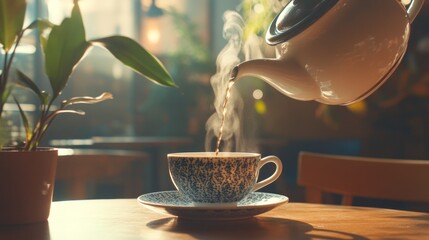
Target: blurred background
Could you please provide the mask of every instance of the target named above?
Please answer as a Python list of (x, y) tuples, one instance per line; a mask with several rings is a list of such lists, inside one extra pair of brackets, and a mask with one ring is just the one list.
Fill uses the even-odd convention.
[[(223, 32), (225, 11), (237, 11), (242, 17), (243, 41), (252, 39), (263, 56), (269, 56), (273, 51), (262, 42), (265, 31), (277, 10), (289, 1), (261, 0), (177, 0), (173, 1), (163, 0), (80, 0), (80, 4), (88, 39), (115, 34), (125, 35), (137, 40), (162, 61), (178, 85), (178, 89), (161, 87), (145, 81), (111, 57), (102, 48), (95, 49), (79, 64), (63, 94), (64, 98), (88, 95), (95, 96), (105, 91), (113, 92), (114, 100), (82, 107), (86, 112), (85, 116), (60, 116), (49, 129), (43, 145), (70, 148), (117, 148), (148, 153), (149, 164), (139, 174), (144, 175), (144, 187), (137, 189), (137, 193), (159, 190), (172, 189), (165, 166), (165, 154), (174, 151), (206, 151), (206, 120), (216, 111), (214, 107), (214, 94), (210, 81), (216, 70), (216, 59), (227, 43)], [(349, 106), (328, 106), (313, 102), (300, 102), (284, 96), (257, 78), (246, 78), (236, 83), (235, 87), (242, 100), (241, 134), (247, 145), (239, 150), (260, 151), (262, 155), (275, 154), (284, 161), (285, 169), (281, 181), (265, 190), (287, 194), (293, 202), (302, 200), (303, 195), (296, 183), (297, 155), (301, 150), (338, 154), (394, 158), (429, 159), (429, 6), (427, 2), (412, 25), (411, 36), (407, 53), (400, 66), (388, 81), (366, 100)], [(58, 24), (69, 12), (72, 6), (72, 0), (28, 0), (27, 24), (37, 17), (46, 17)], [(16, 64), (27, 73), (42, 83), (47, 80), (44, 75), (40, 49), (23, 45), (17, 53)], [(14, 127), (14, 136), (21, 136), (23, 131), (17, 110), (12, 103), (7, 105), (8, 116)], [(18, 95), (26, 110), (38, 114), (28, 94)], [(116, 196), (101, 192), (88, 197)], [(30, 35), (24, 39), (29, 43), (39, 40)], [(240, 53), (239, 57), (244, 61), (245, 53)], [(141, 142), (137, 146), (131, 142)]]

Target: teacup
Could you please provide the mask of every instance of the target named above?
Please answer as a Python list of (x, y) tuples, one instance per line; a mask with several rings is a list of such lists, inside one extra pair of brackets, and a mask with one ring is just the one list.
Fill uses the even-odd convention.
[[(256, 153), (232, 152), (219, 152), (217, 156), (215, 152), (185, 152), (181, 153), (171, 153), (167, 155), (169, 171), (171, 179), (177, 190), (192, 201), (195, 206), (202, 205), (234, 205), (248, 194), (257, 190), (275, 181), (281, 175), (282, 169), (282, 163), (280, 159), (275, 156), (268, 156), (262, 159), (260, 154)], [(275, 163), (276, 169), (271, 176), (259, 182), (257, 182), (260, 169), (267, 163)]]

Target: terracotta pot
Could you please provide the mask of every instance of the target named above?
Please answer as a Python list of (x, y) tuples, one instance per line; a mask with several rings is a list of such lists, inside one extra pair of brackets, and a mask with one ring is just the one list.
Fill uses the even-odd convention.
[(41, 222), (46, 221), (49, 216), (53, 193), (58, 155), (58, 150), (51, 148), (41, 148), (36, 151), (19, 151), (8, 149), (0, 151), (0, 224), (21, 224)]

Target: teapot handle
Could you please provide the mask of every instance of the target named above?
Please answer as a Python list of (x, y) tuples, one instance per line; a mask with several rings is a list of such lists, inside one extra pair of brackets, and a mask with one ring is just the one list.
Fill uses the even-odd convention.
[(424, 3), (424, 0), (412, 0), (407, 10), (408, 15), (409, 17), (410, 23), (413, 22), (413, 21), (419, 12)]

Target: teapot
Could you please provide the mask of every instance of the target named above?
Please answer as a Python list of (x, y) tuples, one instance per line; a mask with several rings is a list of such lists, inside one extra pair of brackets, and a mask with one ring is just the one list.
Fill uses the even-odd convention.
[(410, 33), (410, 25), (418, 13), (425, 0), (413, 0), (407, 8), (398, 0), (291, 0), (273, 20), (265, 36), (265, 41), (276, 48), (277, 58), (269, 59), (255, 59), (242, 62), (233, 68), (230, 78), (232, 82), (245, 76), (255, 76), (263, 80), (285, 95), (298, 100), (312, 100), (331, 105), (347, 105), (361, 100), (373, 93), (395, 70), (405, 54)]

